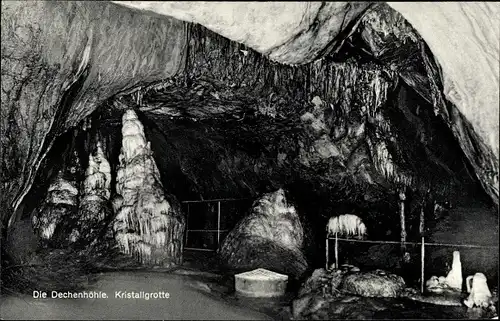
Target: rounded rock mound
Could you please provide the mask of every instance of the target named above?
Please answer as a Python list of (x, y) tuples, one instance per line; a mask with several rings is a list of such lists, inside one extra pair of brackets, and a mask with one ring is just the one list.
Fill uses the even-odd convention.
[(307, 270), (307, 262), (302, 252), (303, 238), (303, 229), (294, 206), (288, 204), (283, 189), (274, 192), (265, 194), (253, 204), (251, 213), (240, 221), (232, 231), (228, 234), (218, 252), (221, 262), (226, 268), (238, 271), (262, 268), (296, 277), (300, 277)]
[(350, 274), (345, 277), (341, 285), (342, 290), (349, 293), (366, 297), (399, 297), (403, 292), (406, 286), (403, 277), (380, 270), (375, 270), (375, 271)]

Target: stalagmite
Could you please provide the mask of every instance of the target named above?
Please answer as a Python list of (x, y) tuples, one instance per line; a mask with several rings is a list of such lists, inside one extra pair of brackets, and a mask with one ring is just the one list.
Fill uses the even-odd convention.
[(462, 277), (462, 267), (460, 257), (460, 252), (458, 251), (454, 251), (453, 254), (452, 268), (451, 270), (446, 277), (445, 281), (448, 286), (453, 289), (456, 289), (457, 291), (461, 291), (462, 287), (463, 278)]
[(96, 155), (89, 154), (89, 163), (85, 175), (83, 186), (82, 196), (80, 202), (78, 221), (72, 232), (71, 242), (75, 242), (80, 239), (85, 238), (89, 243), (93, 241), (105, 227), (105, 220), (109, 217), (110, 209), (108, 203), (110, 197), (111, 175), (110, 165), (105, 157), (100, 143), (98, 141)]
[(405, 207), (406, 194), (404, 190), (399, 191), (399, 196), (400, 222), (401, 232), (400, 236), (401, 240), (401, 249), (405, 263), (408, 263), (409, 258), (409, 254), (407, 254), (406, 249), (406, 240), (407, 234), (406, 230)]
[(452, 268), (446, 277), (442, 276), (438, 277), (433, 275), (426, 283), (426, 287), (427, 291), (436, 293), (440, 293), (444, 291), (456, 291), (461, 292), (463, 279), (462, 276), (462, 269), (459, 251), (454, 251), (453, 254)]
[(469, 308), (477, 307), (486, 308), (493, 304), (492, 299), (492, 295), (488, 287), (487, 282), (486, 276), (482, 273), (477, 273), (474, 275), (468, 276), (466, 280), (467, 290), (470, 293), (467, 299), (464, 300), (464, 304)]
[(236, 224), (235, 228), (227, 235), (219, 249), (218, 254), (221, 261), (227, 268), (238, 270), (250, 270), (258, 268), (262, 268), (296, 277), (300, 276), (307, 270), (307, 262), (302, 251), (304, 239), (304, 231), (295, 207), (287, 201), (284, 190), (280, 189), (276, 191), (265, 194), (253, 203), (251, 212)]
[(99, 165), (99, 172), (104, 174), (105, 178), (103, 189), (104, 191), (108, 192), (106, 199), (110, 199), (111, 177), (111, 168), (109, 163), (105, 157), (104, 153), (103, 152), (102, 147), (100, 142), (98, 142), (97, 145), (96, 161)]
[(173, 197), (166, 198), (160, 179), (159, 171), (153, 158), (150, 143), (146, 141), (143, 126), (134, 111), (127, 110), (122, 119), (123, 123), (122, 132), (123, 139), (117, 174), (117, 195), (113, 201), (113, 206), (116, 214), (113, 225), (116, 240), (122, 252), (136, 257), (138, 261), (144, 264), (153, 264), (165, 266), (182, 263), (182, 244), (185, 221), (180, 211), (180, 207)]

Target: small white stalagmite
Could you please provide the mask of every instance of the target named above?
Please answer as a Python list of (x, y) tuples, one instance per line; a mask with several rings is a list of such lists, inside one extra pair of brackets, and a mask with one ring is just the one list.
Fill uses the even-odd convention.
[(172, 204), (175, 200), (167, 201), (161, 184), (159, 171), (152, 154), (150, 142), (147, 141), (144, 132), (144, 128), (133, 110), (127, 110), (124, 114), (122, 120), (123, 124), (122, 131), (122, 147), (119, 159), (119, 165), (117, 173), (117, 196), (113, 203), (114, 210), (116, 215), (113, 226), (115, 237), (123, 253), (131, 255), (144, 264), (163, 265), (180, 264), (182, 259), (182, 242), (185, 223), (178, 204)]
[(474, 275), (468, 276), (466, 280), (467, 291), (471, 294), (464, 300), (464, 304), (469, 308), (478, 307), (483, 308), (487, 308), (493, 304), (492, 295), (487, 284), (486, 276), (482, 273), (477, 273)]
[(449, 287), (458, 291), (461, 291), (462, 287), (463, 280), (462, 275), (462, 269), (460, 257), (460, 252), (458, 251), (454, 251), (453, 254), (452, 268), (451, 270), (446, 277), (445, 281), (446, 283)]
[(462, 288), (463, 279), (462, 274), (462, 269), (459, 251), (454, 251), (453, 254), (452, 268), (445, 278), (445, 276), (436, 277), (438, 276), (432, 276), (426, 283), (426, 288), (428, 292), (438, 293), (442, 293), (444, 291), (452, 291), (461, 292)]

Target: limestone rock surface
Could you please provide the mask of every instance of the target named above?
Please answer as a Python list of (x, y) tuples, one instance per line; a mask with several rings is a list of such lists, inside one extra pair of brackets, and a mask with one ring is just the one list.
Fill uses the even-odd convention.
[[(443, 84), (445, 97), (457, 107), (450, 111), (445, 111), (443, 107), (435, 106), (444, 115), (487, 192), (497, 205), (499, 196), (498, 162), (499, 140), (499, 77), (500, 29), (498, 21), (500, 5), (492, 3), (467, 2), (423, 3), (388, 2), (389, 6), (401, 14), (421, 36), (430, 48), (442, 69)], [(278, 62), (286, 64), (304, 64), (319, 58), (322, 52), (344, 41), (341, 36), (351, 32), (352, 24), (356, 25), (360, 19), (364, 22), (371, 18), (367, 3), (342, 2), (330, 3), (274, 3), (270, 4), (252, 3), (178, 3), (114, 1), (121, 5), (137, 9), (149, 11), (187, 21), (198, 23), (230, 39), (244, 44)], [(364, 34), (372, 50), (378, 55), (383, 41), (372, 34)], [(375, 21), (373, 30), (384, 30), (383, 34), (389, 34), (390, 25)], [(479, 157), (474, 153), (477, 147), (485, 157)], [(400, 36), (397, 41), (406, 41), (405, 36)], [(473, 138), (469, 137), (469, 132), (473, 132)]]
[[(179, 70), (184, 57), (185, 39), (185, 27), (183, 22), (163, 17), (155, 17), (141, 14), (108, 2), (50, 1), (4, 1), (1, 5), (2, 40), (1, 45), (2, 69), (2, 94), (0, 114), (0, 137), (3, 151), (0, 156), (4, 167), (0, 172), (3, 181), (7, 182), (0, 194), (1, 207), (14, 208), (6, 213), (14, 213), (30, 189), (40, 168), (48, 149), (58, 136), (93, 112), (99, 104), (118, 92), (131, 88), (142, 82), (149, 82), (176, 74)], [(9, 218), (9, 225), (19, 217)]]
[(264, 3), (250, 2), (201, 2), (197, 3), (181, 2), (122, 1), (121, 1), (112, 1), (118, 4), (140, 10), (149, 11), (187, 21), (201, 24), (214, 31), (234, 41), (241, 42), (258, 51), (267, 55), (270, 59), (289, 64), (298, 64), (309, 62), (316, 57), (326, 46), (331, 44), (346, 25), (356, 19), (368, 6), (369, 2), (329, 2), (325, 3), (317, 2), (304, 3), (294, 2), (287, 3), (283, 2)]
[(347, 292), (365, 297), (396, 297), (400, 296), (405, 288), (405, 283), (402, 277), (380, 270), (369, 272), (362, 272), (349, 275), (342, 281), (342, 289)]
[[(445, 2), (421, 3), (407, 3), (387, 2), (390, 6), (402, 14), (421, 35), (432, 51), (442, 69), (444, 92), (447, 99), (457, 106), (458, 110), (472, 127), (477, 137), (477, 141), (473, 142), (466, 135), (463, 122), (458, 114), (447, 115), (448, 120), (465, 153), (476, 170), (476, 174), (491, 197), (498, 206), (499, 190), (499, 103), (499, 87), (500, 23), (500, 4), (491, 2)], [(473, 146), (480, 149), (486, 157), (477, 157), (476, 150)]]
[(294, 206), (288, 204), (283, 190), (279, 189), (275, 192), (265, 194), (253, 204), (250, 214), (241, 220), (225, 239), (218, 252), (224, 264), (233, 269), (244, 269), (265, 268), (280, 273), (291, 274), (296, 277), (301, 275), (307, 267), (307, 263), (302, 252), (304, 233), (297, 213)]

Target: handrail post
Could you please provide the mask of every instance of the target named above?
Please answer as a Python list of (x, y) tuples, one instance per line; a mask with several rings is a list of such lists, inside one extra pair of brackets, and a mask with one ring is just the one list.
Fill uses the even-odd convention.
[(420, 288), (422, 295), (424, 292), (424, 285), (425, 279), (424, 281), (425, 275), (425, 245), (424, 236), (422, 236), (421, 239), (421, 275), (420, 280), (421, 278), (421, 285), (420, 283), (421, 288)]
[(218, 201), (218, 214), (217, 231), (217, 247), (219, 247), (220, 241), (220, 201)]
[(339, 265), (338, 248), (338, 234), (336, 231), (335, 236), (335, 268), (338, 269), (339, 269)]
[(187, 213), (186, 220), (185, 241), (185, 245), (187, 248), (188, 244), (188, 238), (189, 226), (188, 226), (190, 210), (190, 205), (191, 204), (187, 203)]
[(326, 261), (325, 265), (326, 263), (326, 268), (324, 269), (328, 270), (329, 268), (329, 237), (327, 233), (325, 248), (326, 247), (325, 253), (326, 251), (325, 257), (326, 255), (325, 261)]
[(421, 206), (420, 215), (420, 219), (419, 230), (421, 238), (421, 264), (420, 289), (422, 295), (424, 293), (425, 271), (425, 211), (424, 213), (425, 205), (425, 199)]

